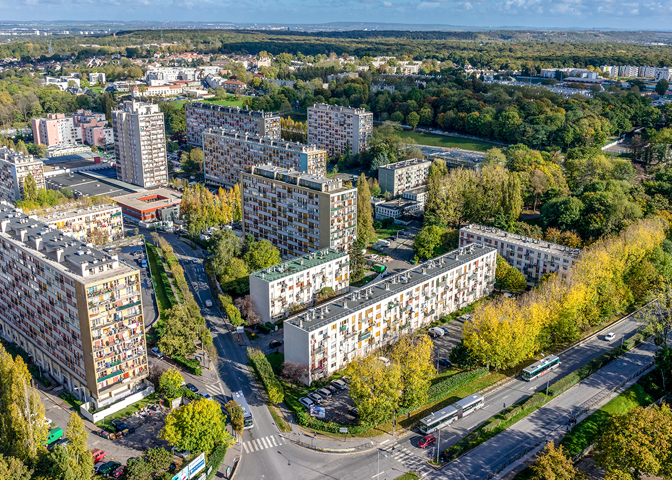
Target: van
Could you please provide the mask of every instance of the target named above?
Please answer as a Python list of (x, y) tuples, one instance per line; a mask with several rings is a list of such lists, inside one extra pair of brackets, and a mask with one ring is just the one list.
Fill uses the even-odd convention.
[(442, 336), (446, 333), (445, 332), (442, 328), (437, 327), (433, 327), (429, 329), (429, 331), (434, 333), (437, 336)]
[(379, 239), (377, 243), (379, 245), (385, 247), (390, 247), (391, 243), (391, 242), (387, 240)]
[(57, 428), (52, 429), (48, 432), (47, 439), (47, 444), (50, 444), (61, 438), (64, 434), (63, 430), (59, 427), (55, 427)]

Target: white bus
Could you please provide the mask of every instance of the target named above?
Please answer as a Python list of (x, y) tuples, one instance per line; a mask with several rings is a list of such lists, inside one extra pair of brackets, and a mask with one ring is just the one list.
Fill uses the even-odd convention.
[(561, 363), (558, 357), (553, 355), (549, 355), (541, 360), (529, 366), (523, 370), (522, 377), (525, 381), (530, 381), (549, 372), (551, 370), (558, 367)]
[(457, 402), (452, 405), (458, 412), (458, 419), (468, 415), (484, 406), (484, 397), (478, 394), (473, 394)]
[(421, 425), (420, 430), (423, 434), (428, 434), (449, 425), (458, 418), (458, 410), (452, 406), (448, 406), (427, 416), (420, 420)]
[(245, 399), (242, 390), (237, 392), (232, 392), (232, 397), (240, 406), (243, 412), (244, 424), (244, 429), (251, 429), (254, 425), (252, 414), (250, 409)]

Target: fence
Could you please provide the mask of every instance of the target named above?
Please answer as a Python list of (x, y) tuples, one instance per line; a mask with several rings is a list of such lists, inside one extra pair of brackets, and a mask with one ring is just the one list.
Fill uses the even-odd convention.
[(376, 448), (376, 446), (369, 442), (360, 445), (347, 448), (332, 448), (316, 446), (304, 442), (300, 440), (293, 440), (288, 437), (284, 437), (289, 440), (294, 444), (303, 448), (325, 453), (340, 454), (353, 454), (367, 451)]

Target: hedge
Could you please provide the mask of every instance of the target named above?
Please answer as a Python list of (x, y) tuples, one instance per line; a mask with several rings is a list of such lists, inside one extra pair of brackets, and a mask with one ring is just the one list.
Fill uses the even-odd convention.
[(282, 385), (275, 375), (270, 363), (263, 353), (259, 350), (254, 348), (248, 347), (248, 357), (254, 369), (258, 375), (268, 394), (269, 400), (273, 403), (281, 403), (284, 399), (284, 391)]
[(194, 359), (187, 359), (181, 356), (173, 356), (172, 359), (175, 363), (185, 368), (193, 374), (198, 376), (202, 375), (202, 369), (199, 361)]
[(540, 392), (537, 392), (526, 400), (522, 405), (523, 410), (529, 409), (546, 402), (547, 398), (545, 394)]
[(435, 397), (443, 396), (469, 382), (486, 375), (489, 373), (488, 367), (482, 367), (477, 369), (456, 374), (447, 378), (446, 379), (431, 386), (428, 390), (429, 404), (439, 399)]
[(219, 443), (215, 448), (212, 453), (208, 457), (207, 462), (206, 473), (208, 468), (212, 467), (211, 473), (207, 475), (207, 480), (211, 480), (217, 473), (223, 462), (226, 454), (227, 449), (227, 445), (224, 443)]

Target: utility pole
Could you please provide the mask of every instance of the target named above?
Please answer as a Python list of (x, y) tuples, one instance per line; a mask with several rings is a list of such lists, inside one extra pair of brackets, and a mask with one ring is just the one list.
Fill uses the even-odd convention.
[(436, 463), (439, 463), (440, 445), (440, 436), (441, 430), (439, 427), (438, 434), (437, 446), (436, 448), (437, 450)]

